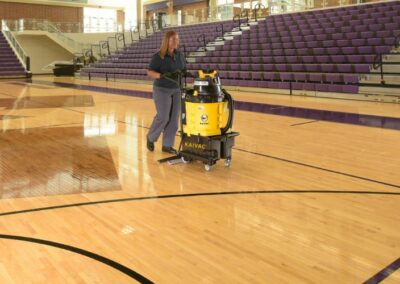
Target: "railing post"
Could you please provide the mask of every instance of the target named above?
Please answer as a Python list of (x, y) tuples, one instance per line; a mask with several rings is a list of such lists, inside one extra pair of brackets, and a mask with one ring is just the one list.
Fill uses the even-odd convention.
[[(225, 40), (224, 35), (224, 28), (223, 24), (221, 24), (216, 27), (216, 32), (221, 32), (222, 40), (224, 41)], [(220, 27), (221, 27), (221, 30), (217, 29)]]
[(384, 65), (383, 60), (383, 56), (384, 55), (380, 54), (380, 70), (381, 80), (381, 84), (385, 84), (384, 78), (383, 67), (383, 63)]
[(123, 43), (124, 43), (124, 47), (126, 47), (125, 35), (126, 34), (122, 33)]
[(26, 58), (26, 67), (27, 71), (31, 71), (30, 68), (31, 68), (30, 65), (30, 58), (28, 55)]

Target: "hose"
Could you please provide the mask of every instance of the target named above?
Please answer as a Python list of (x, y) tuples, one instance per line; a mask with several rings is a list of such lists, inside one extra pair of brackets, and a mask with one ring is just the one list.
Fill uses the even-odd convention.
[(225, 127), (221, 129), (221, 134), (223, 135), (231, 128), (232, 128), (233, 123), (234, 111), (234, 102), (231, 95), (224, 89), (222, 89), (222, 91), (227, 99), (228, 101), (229, 115), (227, 123)]

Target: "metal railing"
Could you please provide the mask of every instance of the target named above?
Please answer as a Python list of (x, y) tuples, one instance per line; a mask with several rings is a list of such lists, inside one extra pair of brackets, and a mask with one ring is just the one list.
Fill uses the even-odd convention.
[(57, 39), (63, 43), (68, 48), (76, 52), (81, 50), (85, 48), (90, 48), (90, 44), (86, 44), (78, 42), (70, 38), (60, 31), (55, 25), (55, 24), (49, 21), (45, 20), (20, 19), (16, 21), (14, 20), (3, 20), (11, 32), (36, 31), (43, 31), (48, 32), (51, 34)]
[(27, 54), (23, 49), (7, 25), (7, 21), (3, 20), (1, 22), (2, 31), (4, 35), (10, 43), (15, 51), (16, 51), (18, 57), (24, 68), (29, 72), (30, 72), (30, 58)]
[(205, 34), (201, 34), (197, 39), (198, 44), (199, 43), (202, 43), (203, 47), (205, 50), (206, 52), (207, 50), (207, 43)]
[[(385, 85), (386, 83), (384, 77), (385, 74), (384, 69), (384, 65), (389, 64), (383, 60), (386, 54), (379, 53), (381, 54), (376, 54), (376, 55), (373, 62), (373, 69), (377, 69), (379, 68), (380, 79), (380, 83), (381, 85)], [(396, 48), (396, 49), (400, 47), (400, 32), (399, 34), (394, 36), (394, 44), (395, 42), (394, 48)]]
[[(249, 24), (249, 14), (247, 10), (243, 11), (241, 11), (241, 13), (233, 17), (233, 23), (238, 22), (238, 24), (237, 28), (239, 28), (239, 30), (242, 30), (242, 24), (245, 23), (246, 23), (247, 27)], [(244, 21), (241, 20), (244, 19)]]
[(254, 18), (254, 19), (256, 22), (258, 17), (259, 17), (263, 10), (267, 9), (266, 8), (263, 4), (259, 3), (258, 2), (253, 10)]
[(216, 26), (216, 32), (221, 32), (221, 36), (222, 40), (225, 40), (224, 36), (225, 32), (224, 30), (224, 26), (222, 23)]

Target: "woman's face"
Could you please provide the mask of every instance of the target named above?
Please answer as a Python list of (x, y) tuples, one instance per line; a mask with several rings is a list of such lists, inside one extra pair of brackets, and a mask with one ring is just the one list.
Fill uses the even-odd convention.
[(179, 37), (177, 34), (169, 38), (169, 49), (172, 50), (177, 49), (179, 45)]

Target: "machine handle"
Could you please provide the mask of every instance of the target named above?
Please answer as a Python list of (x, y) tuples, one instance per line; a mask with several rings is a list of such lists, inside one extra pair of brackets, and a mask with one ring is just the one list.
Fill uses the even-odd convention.
[(226, 133), (230, 128), (232, 128), (233, 123), (234, 111), (234, 102), (231, 95), (224, 89), (222, 89), (222, 91), (228, 100), (229, 114), (228, 120), (227, 123), (225, 127), (221, 129), (221, 133), (222, 135)]

